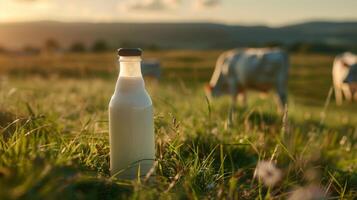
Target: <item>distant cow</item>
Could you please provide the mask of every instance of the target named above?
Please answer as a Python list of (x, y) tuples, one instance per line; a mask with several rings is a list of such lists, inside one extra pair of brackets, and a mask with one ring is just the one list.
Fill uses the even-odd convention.
[(349, 52), (345, 52), (345, 53), (338, 55), (334, 60), (332, 74), (335, 93), (336, 103), (337, 105), (341, 105), (343, 100), (343, 96), (345, 97), (347, 101), (350, 101), (354, 98), (357, 102), (357, 56)]
[(246, 101), (246, 96), (245, 91), (251, 89), (266, 92), (272, 88), (275, 88), (279, 97), (279, 107), (280, 111), (287, 102), (287, 92), (288, 70), (289, 66), (287, 53), (280, 49), (276, 48), (251, 48), (247, 49), (235, 49), (222, 53), (217, 60), (215, 69), (209, 84), (206, 90), (209, 96), (219, 96), (223, 94), (231, 94), (234, 105), (239, 94), (243, 95), (244, 104)]
[(160, 62), (158, 60), (154, 59), (146, 59), (145, 61), (144, 59), (141, 65), (141, 70), (144, 77), (148, 77), (158, 79), (156, 80), (160, 79), (161, 71), (160, 66)]

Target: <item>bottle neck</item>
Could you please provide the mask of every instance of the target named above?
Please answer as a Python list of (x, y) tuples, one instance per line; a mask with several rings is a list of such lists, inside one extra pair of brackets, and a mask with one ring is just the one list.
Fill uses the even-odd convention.
[(127, 56), (128, 57), (121, 56), (119, 59), (119, 70), (120, 70), (118, 79), (116, 84), (115, 93), (115, 94), (122, 93), (133, 93), (144, 90), (145, 86), (141, 71), (141, 57)]
[(119, 60), (120, 68), (119, 77), (142, 77), (141, 68), (141, 57), (139, 56), (120, 56)]

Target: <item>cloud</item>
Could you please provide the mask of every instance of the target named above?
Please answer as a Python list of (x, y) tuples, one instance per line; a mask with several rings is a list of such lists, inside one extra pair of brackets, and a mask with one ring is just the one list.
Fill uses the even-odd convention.
[(16, 2), (25, 3), (29, 3), (41, 1), (42, 0), (13, 0)]
[(137, 2), (131, 5), (129, 5), (129, 8), (135, 10), (162, 10), (166, 8), (166, 5), (160, 0), (151, 0), (149, 1), (141, 2)]
[(171, 9), (184, 6), (185, 2), (192, 2), (191, 4), (187, 4), (192, 6), (195, 8), (204, 9), (208, 8), (215, 7), (221, 4), (222, 0), (137, 0), (133, 3), (125, 5), (127, 6), (125, 7), (131, 10), (137, 10), (158, 11), (167, 10)]
[(132, 4), (129, 4), (128, 7), (129, 9), (134, 10), (142, 10), (155, 11), (166, 10), (174, 7), (178, 5), (181, 1), (179, 0), (147, 0), (143, 1), (138, 1)]
[(196, 0), (196, 7), (199, 8), (204, 8), (215, 7), (219, 5), (220, 5), (221, 1), (222, 0)]

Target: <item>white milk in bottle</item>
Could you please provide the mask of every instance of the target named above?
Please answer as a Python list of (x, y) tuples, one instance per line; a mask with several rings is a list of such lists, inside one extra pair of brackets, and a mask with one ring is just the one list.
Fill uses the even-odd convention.
[(116, 84), (115, 91), (109, 103), (109, 118), (110, 150), (110, 170), (111, 174), (119, 178), (128, 179), (132, 179), (137, 178), (138, 174), (144, 176), (151, 168), (153, 164), (155, 156), (154, 127), (152, 101), (146, 90), (143, 78), (141, 72), (141, 49), (119, 49), (118, 51), (120, 66), (120, 73)]

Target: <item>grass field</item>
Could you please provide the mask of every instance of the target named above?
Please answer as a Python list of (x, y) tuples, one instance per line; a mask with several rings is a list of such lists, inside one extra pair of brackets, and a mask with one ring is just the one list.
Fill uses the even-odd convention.
[(230, 113), (230, 100), (227, 96), (207, 102), (202, 88), (210, 77), (217, 57), (221, 51), (181, 51), (147, 52), (144, 57), (159, 57), (163, 68), (163, 77), (159, 82), (147, 81), (147, 87), (152, 97), (155, 109), (156, 154), (157, 160), (155, 173), (134, 181), (118, 180), (109, 176), (109, 156), (107, 107), (117, 78), (116, 54), (73, 54), (32, 56), (0, 55), (0, 70), (1, 74), (0, 91), (0, 199), (288, 199), (312, 199), (357, 199), (357, 103), (335, 107), (334, 98), (327, 98), (331, 84), (331, 66), (333, 57), (326, 55), (290, 55), (291, 63), (289, 85), (289, 104), (284, 116), (277, 115), (272, 93), (262, 100), (257, 93), (249, 93), (249, 107), (243, 108), (239, 107), (234, 113)]

